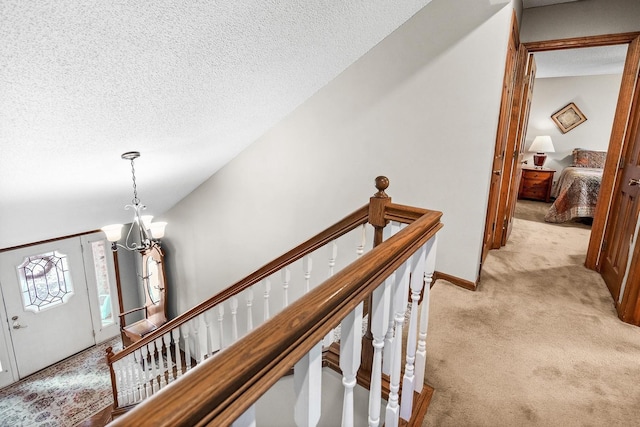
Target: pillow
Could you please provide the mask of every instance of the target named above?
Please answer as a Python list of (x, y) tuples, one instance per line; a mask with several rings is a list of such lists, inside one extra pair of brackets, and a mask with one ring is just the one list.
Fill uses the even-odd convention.
[(594, 168), (604, 168), (606, 157), (606, 151), (602, 151), (586, 150), (577, 148), (572, 151), (573, 161), (571, 166), (575, 167)]

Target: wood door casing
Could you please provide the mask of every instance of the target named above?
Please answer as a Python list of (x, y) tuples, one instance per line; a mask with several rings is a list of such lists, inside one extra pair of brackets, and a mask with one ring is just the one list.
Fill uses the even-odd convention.
[(500, 199), (500, 194), (504, 164), (504, 158), (509, 126), (510, 117), (510, 113), (513, 97), (515, 79), (514, 78), (517, 63), (518, 43), (519, 45), (517, 19), (514, 12), (512, 19), (511, 35), (508, 43), (504, 77), (503, 81), (502, 94), (499, 119), (491, 173), (491, 179), (485, 224), (485, 228), (482, 253), (482, 261), (483, 263), (490, 249), (494, 248), (495, 236), (495, 230), (502, 224), (497, 224), (497, 217)]

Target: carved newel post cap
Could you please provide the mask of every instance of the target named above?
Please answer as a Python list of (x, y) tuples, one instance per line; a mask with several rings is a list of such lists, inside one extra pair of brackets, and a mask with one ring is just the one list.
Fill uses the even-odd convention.
[(379, 176), (375, 178), (375, 186), (378, 191), (374, 196), (374, 197), (383, 198), (389, 197), (388, 196), (385, 192), (389, 185), (389, 180), (387, 177), (383, 176)]

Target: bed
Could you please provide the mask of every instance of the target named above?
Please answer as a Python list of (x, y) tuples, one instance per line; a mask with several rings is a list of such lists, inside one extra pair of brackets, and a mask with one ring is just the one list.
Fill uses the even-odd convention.
[(573, 160), (570, 166), (564, 169), (552, 191), (552, 197), (556, 199), (545, 216), (545, 222), (562, 223), (575, 218), (593, 218), (598, 195), (601, 183), (604, 164), (607, 152), (581, 149), (574, 149), (573, 154)]

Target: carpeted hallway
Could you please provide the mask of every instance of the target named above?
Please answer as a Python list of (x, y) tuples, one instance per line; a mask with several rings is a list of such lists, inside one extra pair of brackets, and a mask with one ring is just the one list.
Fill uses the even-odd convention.
[(612, 299), (601, 277), (583, 266), (590, 232), (588, 226), (576, 223), (561, 225), (543, 223), (543, 216), (548, 204), (537, 202), (519, 202), (512, 235), (506, 247), (490, 252), (484, 267), (479, 288), (475, 293), (439, 280), (432, 290), (429, 324), (427, 382), (435, 388), (435, 393), (423, 426), (627, 426), (640, 424), (640, 328), (623, 323), (617, 318)]

